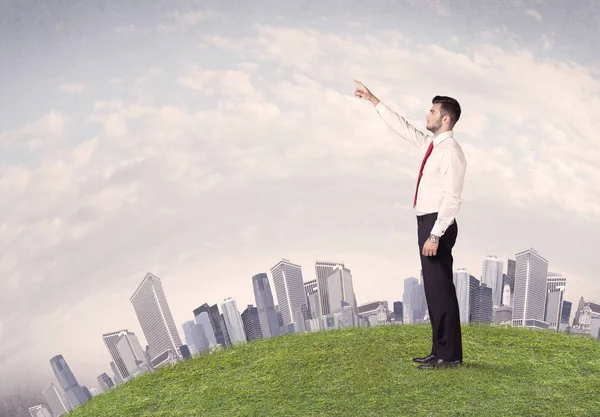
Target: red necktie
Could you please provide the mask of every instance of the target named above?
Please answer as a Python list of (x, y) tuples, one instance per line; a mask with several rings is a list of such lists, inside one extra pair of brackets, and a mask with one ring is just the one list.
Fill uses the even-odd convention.
[(425, 164), (431, 153), (433, 148), (433, 140), (432, 140), (428, 148), (421, 165), (418, 177), (418, 179), (416, 187), (414, 199), (413, 208), (416, 206), (418, 190), (419, 185), (422, 175)]

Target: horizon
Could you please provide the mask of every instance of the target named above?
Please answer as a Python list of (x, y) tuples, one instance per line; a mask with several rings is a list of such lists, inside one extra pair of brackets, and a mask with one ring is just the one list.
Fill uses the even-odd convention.
[(304, 282), (314, 279), (314, 262), (325, 259), (344, 263), (351, 270), (357, 302), (402, 300), (403, 280), (420, 274), (412, 200), (421, 155), (386, 127), (371, 105), (352, 96), (357, 78), (380, 99), (422, 129), (431, 99), (438, 94), (456, 97), (464, 112), (454, 130), (468, 160), (462, 207), (457, 217), (459, 232), (454, 252), (454, 270), (465, 268), (479, 280), (484, 257), (494, 253), (504, 264), (521, 250), (532, 248), (549, 261), (548, 271), (567, 277), (565, 297), (576, 308), (579, 299), (600, 300), (593, 240), (598, 233), (600, 167), (595, 164), (600, 145), (594, 136), (594, 110), (600, 102), (600, 31), (594, 24), (600, 12), (592, 0), (575, 5), (516, 0), (494, 8), (491, 1), (471, 5), (445, 1), (389, 0), (367, 6), (357, 2), (345, 13), (339, 1), (281, 5), (265, 0), (251, 6), (227, 2), (154, 1), (142, 10), (129, 0), (112, 9), (104, 3), (68, 5), (64, 0), (50, 0), (41, 5), (30, 0), (0, 4), (0, 51), (6, 62), (0, 69), (0, 173), (0, 199), (3, 211), (0, 270), (4, 283), (0, 298), (0, 394), (53, 380), (49, 358), (62, 353), (81, 385), (97, 388), (96, 376), (111, 372), (102, 334), (125, 328), (146, 342), (129, 299), (147, 271), (161, 278), (179, 334), (196, 306), (232, 297), (239, 307), (254, 304), (251, 277), (264, 271), (272, 282), (270, 268), (283, 258), (302, 267)]

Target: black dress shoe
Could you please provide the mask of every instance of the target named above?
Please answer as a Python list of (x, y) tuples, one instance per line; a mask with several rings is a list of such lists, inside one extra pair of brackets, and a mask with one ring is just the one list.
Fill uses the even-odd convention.
[(435, 355), (431, 354), (429, 356), (422, 358), (413, 358), (412, 360), (417, 363), (424, 364), (426, 364), (436, 360), (436, 359)]
[(419, 369), (436, 369), (451, 368), (458, 367), (462, 366), (462, 360), (452, 361), (446, 361), (442, 359), (437, 359), (437, 360), (422, 364), (417, 367)]

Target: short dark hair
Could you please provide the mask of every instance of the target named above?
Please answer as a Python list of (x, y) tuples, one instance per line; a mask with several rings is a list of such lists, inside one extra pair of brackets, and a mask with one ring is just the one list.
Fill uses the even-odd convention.
[(432, 103), (433, 104), (441, 103), (440, 110), (441, 116), (443, 117), (447, 115), (451, 118), (451, 127), (453, 127), (459, 119), (461, 114), (461, 109), (460, 105), (457, 100), (451, 97), (438, 95), (433, 98)]

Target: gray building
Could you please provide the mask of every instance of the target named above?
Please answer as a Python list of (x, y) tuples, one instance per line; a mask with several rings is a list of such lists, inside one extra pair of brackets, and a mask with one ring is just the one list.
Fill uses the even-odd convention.
[(513, 308), (513, 326), (547, 328), (548, 324), (544, 321), (547, 290), (548, 261), (532, 248), (516, 253), (515, 286)]
[[(229, 344), (229, 336), (223, 320), (222, 320), (217, 304), (210, 306), (206, 303), (193, 310), (193, 314), (195, 318), (199, 317), (201, 313), (206, 312), (209, 318), (210, 324), (217, 344), (219, 344), (223, 347), (227, 347)], [(210, 331), (205, 327), (204, 329), (209, 340), (211, 340)], [(198, 318), (195, 322), (199, 323)]]
[[(108, 333), (102, 335), (104, 343), (112, 358), (118, 372), (123, 380), (129, 379), (137, 365), (135, 367), (130, 360), (127, 364), (123, 358), (123, 349), (128, 352), (127, 357), (133, 356), (133, 361), (139, 361), (147, 364), (150, 362), (141, 346), (137, 337), (134, 333), (126, 329)], [(116, 346), (121, 342), (121, 350)]]
[(302, 305), (306, 305), (306, 299), (302, 271), (300, 266), (292, 263), (287, 259), (283, 259), (274, 266), (271, 269), (279, 307), (283, 321), (283, 325), (287, 328), (289, 333), (290, 324), (297, 323), (304, 318), (299, 315), (302, 310)]
[(470, 320), (474, 294), (475, 289), (479, 287), (480, 283), (479, 280), (472, 275), (464, 268), (459, 268), (453, 275), (453, 279), (456, 291), (459, 308), (460, 323), (468, 324)]
[(50, 359), (50, 363), (54, 374), (60, 386), (64, 392), (67, 400), (71, 405), (74, 408), (84, 403), (89, 399), (85, 392), (78, 382), (64, 358), (63, 355), (57, 355)]
[(59, 417), (65, 414), (73, 408), (73, 407), (67, 399), (64, 391), (58, 386), (52, 382), (50, 382), (42, 392), (43, 395), (54, 417)]
[(473, 290), (473, 297), (472, 301), (470, 323), (492, 323), (493, 313), (493, 288), (487, 287), (484, 283)]
[(260, 320), (258, 310), (257, 308), (250, 304), (246, 308), (241, 315), (244, 329), (246, 336), (247, 341), (258, 339), (263, 339)]
[(397, 324), (403, 324), (404, 322), (404, 312), (403, 305), (402, 301), (395, 301), (393, 304), (393, 311), (394, 323)]
[(103, 373), (97, 377), (97, 380), (100, 388), (102, 392), (105, 392), (114, 387), (114, 384), (112, 380), (106, 373)]
[(255, 299), (258, 316), (260, 323), (261, 333), (263, 338), (267, 338), (279, 336), (281, 333), (272, 292), (268, 277), (266, 273), (260, 273), (253, 276), (252, 280)]
[(413, 310), (413, 295), (416, 291), (416, 287), (418, 286), (418, 280), (413, 277), (409, 277), (404, 280), (403, 296), (402, 299), (403, 303), (403, 307), (405, 314), (408, 313), (408, 319), (410, 323), (414, 323)]
[(164, 292), (160, 278), (148, 272), (130, 298), (132, 304), (148, 345), (150, 346), (150, 363), (158, 356), (169, 350), (177, 357), (180, 357), (179, 347), (182, 343), (178, 332), (166, 297)]
[(488, 255), (483, 262), (482, 270), (481, 283), (492, 289), (492, 300), (494, 308), (500, 305), (502, 301), (503, 281), (503, 273), (504, 267), (503, 262), (498, 259), (496, 255)]

